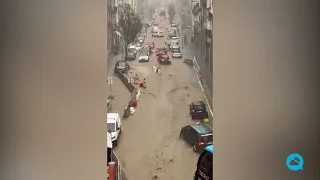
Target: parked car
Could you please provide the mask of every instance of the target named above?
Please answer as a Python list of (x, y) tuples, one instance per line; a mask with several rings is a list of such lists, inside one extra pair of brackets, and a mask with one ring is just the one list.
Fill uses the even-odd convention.
[(154, 48), (155, 46), (154, 41), (148, 41), (147, 43), (146, 41), (146, 46), (149, 48)]
[(138, 42), (142, 44), (143, 43), (145, 38), (143, 37), (145, 36), (140, 36), (136, 39), (138, 39)]
[(182, 58), (182, 53), (181, 55), (180, 49), (177, 45), (175, 48), (174, 46), (171, 50), (172, 58)]
[(175, 30), (171, 30), (170, 29), (169, 34), (170, 39), (172, 37), (176, 37), (176, 31)]
[(116, 62), (115, 67), (115, 73), (123, 73), (127, 72), (130, 68), (129, 64), (124, 60), (120, 60)]
[(140, 52), (140, 51), (142, 47), (140, 43), (136, 43), (138, 44), (135, 44), (136, 48), (136, 51), (139, 52)]
[(174, 43), (179, 44), (179, 40), (178, 37), (174, 36), (176, 37), (171, 37), (171, 43)]
[(131, 51), (132, 52), (137, 53), (136, 49), (136, 45), (132, 44), (130, 44), (127, 49), (127, 51)]
[(206, 107), (205, 103), (202, 101), (194, 101), (190, 103), (189, 108), (189, 112), (193, 120), (194, 119), (205, 119), (209, 117)]
[(150, 52), (150, 48), (148, 47), (142, 47), (141, 52), (142, 53), (144, 53), (148, 55), (148, 57), (151, 53)]
[(171, 27), (177, 27), (177, 24), (173, 23), (172, 22)]
[(163, 64), (171, 64), (171, 61), (168, 55), (166, 54), (162, 54), (157, 57), (158, 63)]
[(198, 123), (188, 125), (181, 128), (180, 135), (180, 139), (184, 140), (185, 141), (191, 146), (193, 147), (194, 152), (200, 153), (203, 152), (204, 148), (209, 145), (213, 144), (213, 131), (211, 127), (208, 124), (200, 122), (196, 122)]
[(139, 62), (149, 62), (149, 55), (145, 52), (141, 52), (138, 59), (139, 59)]
[(119, 113), (107, 113), (107, 124), (108, 132), (110, 132), (111, 136), (111, 138), (113, 146), (117, 146), (118, 142), (121, 132), (121, 117)]
[(170, 42), (169, 45), (170, 50), (171, 50), (175, 47), (179, 47), (179, 45), (175, 42)]
[(135, 60), (136, 58), (136, 53), (132, 52), (133, 51), (128, 51), (126, 55), (125, 60)]

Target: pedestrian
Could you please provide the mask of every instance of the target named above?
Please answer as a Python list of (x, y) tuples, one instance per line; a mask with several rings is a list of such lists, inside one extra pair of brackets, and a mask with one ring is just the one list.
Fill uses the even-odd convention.
[(112, 148), (113, 148), (111, 135), (111, 131), (109, 130), (108, 129), (107, 136), (107, 165), (108, 165), (110, 161), (111, 163)]

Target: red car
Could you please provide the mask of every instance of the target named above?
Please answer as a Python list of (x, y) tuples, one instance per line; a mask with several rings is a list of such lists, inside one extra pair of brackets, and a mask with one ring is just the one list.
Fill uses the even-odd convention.
[(159, 55), (157, 58), (158, 62), (161, 64), (171, 64), (171, 61), (168, 55), (164, 54), (163, 55)]
[(161, 55), (167, 55), (167, 50), (164, 48), (156, 48), (156, 56)]
[(154, 42), (152, 41), (150, 41), (146, 43), (146, 46), (149, 48), (154, 48)]

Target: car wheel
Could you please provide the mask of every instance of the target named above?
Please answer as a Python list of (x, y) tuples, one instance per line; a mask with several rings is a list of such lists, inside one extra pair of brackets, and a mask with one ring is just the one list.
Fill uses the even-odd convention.
[(180, 134), (179, 138), (182, 139), (183, 139), (183, 133), (181, 131)]
[(116, 147), (118, 142), (118, 140), (114, 140), (116, 141), (113, 141), (113, 147)]
[(196, 152), (197, 152), (197, 148), (196, 145), (193, 145), (193, 151)]

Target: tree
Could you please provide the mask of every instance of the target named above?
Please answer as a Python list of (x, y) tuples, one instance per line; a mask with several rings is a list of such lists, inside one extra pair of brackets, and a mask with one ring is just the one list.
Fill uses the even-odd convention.
[(174, 16), (176, 13), (174, 6), (172, 3), (169, 3), (168, 6), (168, 13), (170, 21), (171, 23)]
[(127, 56), (127, 49), (128, 45), (134, 41), (137, 35), (140, 31), (142, 27), (142, 24), (140, 16), (134, 12), (134, 11), (129, 4), (124, 4), (123, 10), (123, 14), (120, 15), (119, 24), (119, 26), (122, 30), (122, 34), (125, 42), (125, 53)]

